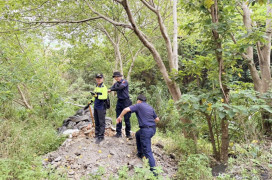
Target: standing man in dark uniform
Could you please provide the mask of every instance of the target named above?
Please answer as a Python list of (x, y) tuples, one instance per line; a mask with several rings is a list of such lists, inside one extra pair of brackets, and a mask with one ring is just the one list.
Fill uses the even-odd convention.
[(95, 128), (95, 134), (96, 142), (94, 143), (98, 144), (102, 141), (104, 140), (105, 124), (106, 109), (105, 104), (105, 100), (106, 100), (108, 95), (107, 88), (104, 84), (103, 81), (104, 81), (103, 74), (96, 74), (96, 86), (94, 90), (94, 92), (92, 92), (93, 97), (91, 101), (91, 103), (94, 102), (94, 110)]
[[(133, 104), (129, 98), (129, 86), (127, 80), (123, 79), (122, 78), (122, 74), (119, 72), (114, 72), (113, 74), (113, 78), (117, 81), (116, 82), (109, 90), (109, 92), (113, 91), (117, 91), (117, 98), (118, 98), (116, 106), (116, 117), (118, 117), (125, 108)], [(125, 128), (126, 136), (128, 139), (132, 139), (130, 132), (131, 128), (130, 120), (131, 114), (132, 113), (127, 113), (125, 116)], [(116, 124), (116, 133), (115, 137), (122, 137), (122, 131), (121, 133), (122, 127), (122, 122)]]
[(125, 108), (117, 119), (116, 122), (121, 122), (124, 115), (130, 112), (132, 113), (135, 112), (138, 119), (139, 127), (141, 129), (136, 132), (136, 137), (137, 149), (138, 151), (137, 156), (141, 158), (146, 157), (149, 161), (149, 163), (151, 171), (153, 171), (155, 166), (155, 159), (154, 159), (151, 147), (151, 139), (154, 135), (156, 132), (156, 124), (159, 120), (154, 110), (150, 105), (146, 103), (146, 97), (143, 95), (139, 95), (137, 98), (137, 104)]

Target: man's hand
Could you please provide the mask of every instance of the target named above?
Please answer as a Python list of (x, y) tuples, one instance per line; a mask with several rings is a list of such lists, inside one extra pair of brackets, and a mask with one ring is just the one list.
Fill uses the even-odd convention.
[(121, 122), (122, 120), (123, 119), (119, 116), (116, 120), (116, 122), (117, 124)]
[(156, 124), (157, 123), (161, 120), (157, 117), (156, 119), (155, 119)]
[(89, 104), (85, 106), (84, 109), (85, 110), (89, 108)]
[(84, 108), (84, 110), (88, 109), (89, 107), (93, 102), (92, 100), (89, 102), (88, 103)]
[(93, 97), (97, 97), (97, 94), (93, 92), (89, 92), (91, 93)]
[(108, 93), (112, 92), (111, 91), (111, 89), (108, 89)]

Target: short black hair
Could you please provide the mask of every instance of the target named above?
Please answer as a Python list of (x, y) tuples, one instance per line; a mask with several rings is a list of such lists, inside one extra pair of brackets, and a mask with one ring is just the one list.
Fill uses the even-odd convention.
[(139, 96), (138, 94), (137, 100), (146, 101), (146, 97), (142, 94), (140, 94)]

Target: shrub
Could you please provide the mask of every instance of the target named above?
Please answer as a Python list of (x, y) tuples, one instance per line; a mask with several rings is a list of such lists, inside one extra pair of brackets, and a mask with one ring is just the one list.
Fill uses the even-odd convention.
[(209, 166), (209, 160), (207, 156), (200, 154), (193, 154), (191, 155), (190, 155), (185, 159), (179, 162), (179, 167), (178, 172), (177, 174), (180, 179), (193, 180), (204, 180), (213, 179), (211, 171), (211, 169)]

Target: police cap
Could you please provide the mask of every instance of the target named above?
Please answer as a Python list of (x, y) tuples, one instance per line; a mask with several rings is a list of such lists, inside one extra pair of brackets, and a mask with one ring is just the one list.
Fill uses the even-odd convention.
[(112, 77), (114, 78), (115, 77), (122, 77), (122, 74), (119, 72), (114, 72)]
[(95, 77), (98, 78), (103, 78), (103, 74), (99, 73), (98, 74), (97, 73)]

